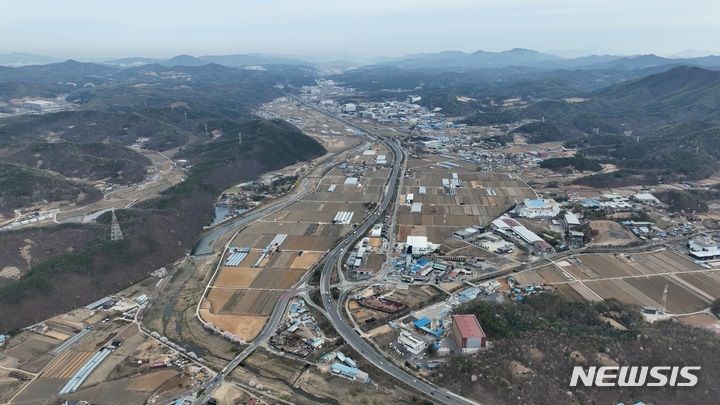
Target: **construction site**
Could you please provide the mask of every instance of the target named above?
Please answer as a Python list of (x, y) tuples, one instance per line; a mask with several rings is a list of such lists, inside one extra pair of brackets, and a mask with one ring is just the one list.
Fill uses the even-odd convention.
[(444, 296), (438, 289), (432, 286), (407, 286), (388, 284), (376, 284), (353, 293), (347, 303), (347, 309), (356, 324), (363, 330), (367, 331), (379, 326), (386, 324), (388, 320), (396, 319), (406, 314), (411, 310), (421, 307), (437, 300)]

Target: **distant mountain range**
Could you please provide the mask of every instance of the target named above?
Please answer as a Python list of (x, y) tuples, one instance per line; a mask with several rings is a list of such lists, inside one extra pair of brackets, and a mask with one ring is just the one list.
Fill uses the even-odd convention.
[[(596, 70), (606, 69), (621, 70), (630, 70), (650, 68), (668, 65), (691, 65), (705, 67), (720, 67), (720, 56), (713, 55), (698, 57), (670, 58), (658, 56), (653, 54), (625, 56), (611, 55), (592, 55), (568, 58), (529, 49), (517, 48), (504, 51), (494, 52), (480, 50), (470, 53), (459, 51), (446, 51), (435, 53), (413, 54), (395, 58), (390, 58), (365, 66), (378, 67), (393, 67), (412, 70), (445, 70), (462, 71), (511, 67), (524, 67), (538, 69), (563, 69)], [(162, 58), (130, 57), (103, 61), (98, 63), (121, 67), (132, 67), (147, 64), (159, 64), (167, 66), (200, 66), (213, 63), (233, 67), (241, 67), (251, 65), (303, 65), (316, 67), (323, 66), (356, 67), (363, 64), (341, 57), (347, 55), (329, 55), (325, 57), (281, 56), (253, 53), (249, 54), (215, 55), (196, 56), (184, 54), (167, 59)], [(60, 62), (59, 58), (22, 53), (0, 54), (0, 65), (11, 66), (33, 65)], [(329, 56), (339, 56), (334, 59)]]
[(412, 55), (377, 64), (376, 66), (389, 66), (410, 69), (459, 70), (490, 69), (504, 67), (531, 67), (543, 69), (579, 69), (583, 70), (614, 69), (633, 70), (668, 65), (691, 65), (707, 67), (720, 67), (720, 56), (709, 56), (690, 58), (666, 58), (651, 54), (647, 55), (622, 56), (610, 55), (592, 55), (574, 58), (562, 58), (558, 56), (528, 49), (516, 48), (510, 50), (498, 52), (479, 51), (471, 53), (456, 51), (448, 51), (437, 53)]
[(0, 53), (0, 65), (5, 66), (18, 66), (53, 63), (62, 61), (63, 59), (48, 56), (17, 52), (10, 53)]

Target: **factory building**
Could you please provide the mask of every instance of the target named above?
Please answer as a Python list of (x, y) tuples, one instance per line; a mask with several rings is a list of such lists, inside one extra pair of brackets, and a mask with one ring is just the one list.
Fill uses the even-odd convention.
[(564, 216), (563, 220), (565, 227), (568, 231), (580, 228), (582, 224), (580, 220), (577, 216), (577, 215), (571, 212), (567, 212)]
[(487, 347), (487, 341), (486, 336), (481, 327), (475, 315), (453, 315), (452, 317), (453, 323), (451, 331), (453, 340), (458, 350), (464, 353), (471, 353)]
[(688, 241), (689, 254), (694, 258), (702, 260), (714, 259), (715, 258), (720, 258), (720, 243), (714, 242), (709, 236), (704, 238), (699, 238)]
[(341, 375), (352, 380), (367, 384), (370, 380), (368, 374), (354, 367), (350, 367), (345, 365), (341, 363), (335, 362), (332, 366), (333, 373)]
[(426, 350), (428, 345), (427, 342), (415, 336), (411, 333), (405, 330), (402, 330), (398, 339), (398, 343), (402, 344), (405, 349), (409, 352), (415, 355), (418, 355), (422, 353)]
[(552, 246), (536, 234), (515, 220), (505, 215), (503, 215), (493, 221), (491, 225), (497, 232), (507, 236), (516, 238), (528, 244), (535, 253), (547, 253), (553, 250)]
[(531, 218), (551, 218), (557, 216), (560, 212), (560, 207), (558, 203), (551, 199), (525, 199), (523, 203), (517, 208), (518, 215), (522, 217)]
[(479, 230), (473, 227), (469, 227), (454, 232), (453, 235), (455, 237), (464, 240), (469, 239), (473, 237), (478, 235), (480, 232)]
[(428, 241), (427, 236), (408, 236), (406, 240), (406, 250), (410, 253), (415, 256), (426, 254), (433, 250), (431, 245)]

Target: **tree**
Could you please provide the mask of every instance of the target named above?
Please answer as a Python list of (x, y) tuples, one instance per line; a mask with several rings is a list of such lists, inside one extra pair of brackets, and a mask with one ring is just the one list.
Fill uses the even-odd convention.
[(717, 317), (720, 318), (720, 298), (718, 298), (713, 301), (710, 307), (710, 311)]

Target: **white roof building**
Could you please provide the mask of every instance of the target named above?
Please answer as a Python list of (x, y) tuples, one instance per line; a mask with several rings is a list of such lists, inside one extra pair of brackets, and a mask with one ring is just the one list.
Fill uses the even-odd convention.
[(633, 196), (634, 199), (642, 203), (644, 203), (654, 205), (661, 205), (662, 203), (661, 201), (652, 194), (650, 193), (638, 193)]
[(418, 355), (423, 352), (424, 352), (427, 347), (427, 342), (415, 336), (411, 333), (402, 329), (398, 338), (398, 343), (402, 344), (405, 349), (409, 352), (413, 354)]
[(566, 212), (564, 218), (565, 222), (568, 227), (577, 227), (581, 225), (580, 219), (577, 216), (577, 215), (571, 212)]
[(428, 241), (427, 236), (408, 236), (406, 240), (406, 247), (412, 247), (412, 254), (417, 255), (428, 253), (431, 249), (432, 245)]
[(709, 238), (699, 238), (688, 241), (689, 254), (693, 257), (700, 259), (709, 259), (717, 257), (720, 257), (720, 243), (715, 242)]
[(560, 205), (554, 200), (537, 198), (539, 199), (525, 199), (523, 203), (517, 208), (518, 215), (528, 218), (551, 218), (557, 216), (560, 212)]

